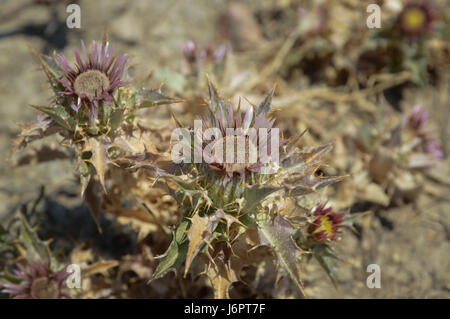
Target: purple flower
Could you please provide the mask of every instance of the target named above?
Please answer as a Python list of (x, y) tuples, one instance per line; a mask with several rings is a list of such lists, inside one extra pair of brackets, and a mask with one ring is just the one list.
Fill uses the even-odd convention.
[(193, 63), (196, 61), (197, 57), (197, 46), (196, 42), (192, 40), (189, 40), (185, 42), (182, 47), (182, 51), (183, 55), (185, 58), (189, 63)]
[[(221, 138), (213, 142), (213, 145), (219, 143), (222, 150), (222, 154), (211, 153), (203, 152), (203, 158), (208, 162), (211, 169), (219, 173), (222, 173), (230, 178), (235, 174), (245, 177), (245, 172), (260, 172), (264, 164), (268, 162), (267, 158), (261, 158), (259, 150), (263, 148), (267, 150), (266, 154), (270, 159), (271, 153), (271, 130), (275, 120), (269, 118), (266, 111), (262, 111), (256, 115), (253, 105), (249, 107), (244, 115), (239, 108), (235, 113), (231, 104), (227, 106), (223, 103), (219, 103), (218, 108), (213, 112), (211, 112), (209, 118), (203, 119), (203, 127), (201, 132), (196, 132), (197, 136), (209, 129), (218, 129), (220, 133)], [(234, 158), (232, 162), (227, 161), (227, 145), (234, 145), (232, 157)], [(267, 129), (267, 135), (263, 136), (259, 135), (259, 128)]]
[(336, 240), (342, 228), (346, 227), (343, 222), (344, 213), (334, 213), (331, 207), (326, 208), (321, 204), (315, 209), (314, 213), (315, 219), (309, 228), (309, 234), (315, 241), (319, 242), (323, 242), (329, 240)]
[(414, 40), (418, 38), (416, 37), (422, 36), (429, 32), (433, 27), (434, 21), (436, 20), (436, 16), (432, 7), (429, 0), (418, 1), (414, 1), (410, 0), (405, 6), (402, 11), (399, 15), (397, 19), (397, 23), (398, 27), (402, 33)]
[(70, 295), (63, 290), (67, 288), (65, 281), (70, 274), (66, 270), (65, 268), (57, 272), (53, 272), (50, 267), (49, 261), (43, 263), (39, 260), (35, 262), (29, 262), (27, 266), (18, 263), (16, 269), (12, 272), (23, 281), (19, 284), (14, 284), (8, 283), (3, 285), (2, 293), (9, 293), (13, 295), (15, 299), (49, 299), (70, 298)]
[(421, 131), (423, 128), (429, 116), (429, 113), (421, 108), (420, 106), (416, 104), (413, 108), (411, 112), (410, 116), (408, 120), (408, 125), (413, 129), (417, 131)]
[(112, 93), (118, 88), (123, 86), (127, 83), (121, 79), (127, 63), (127, 55), (122, 55), (117, 58), (114, 54), (114, 47), (107, 42), (99, 45), (93, 40), (92, 49), (88, 54), (83, 40), (81, 41), (82, 49), (82, 56), (75, 48), (74, 50), (76, 61), (74, 69), (71, 67), (67, 59), (64, 55), (60, 54), (56, 56), (56, 62), (63, 73), (63, 77), (60, 81), (66, 89), (60, 93), (72, 97), (71, 107), (77, 112), (84, 105), (90, 110), (93, 117), (97, 118), (98, 112), (98, 108), (104, 102), (112, 104)]

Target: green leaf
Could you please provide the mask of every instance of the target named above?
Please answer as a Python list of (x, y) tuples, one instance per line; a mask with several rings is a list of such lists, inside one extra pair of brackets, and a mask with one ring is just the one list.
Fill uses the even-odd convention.
[(138, 94), (138, 98), (137, 96), (138, 101), (137, 106), (138, 104), (138, 108), (145, 108), (152, 107), (165, 104), (179, 103), (184, 101), (184, 100), (172, 98), (164, 95), (161, 93), (159, 89), (149, 90), (142, 89)]
[(31, 52), (38, 58), (39, 62), (49, 81), (53, 89), (56, 90), (61, 87), (61, 84), (56, 80), (62, 77), (61, 76), (57, 70), (58, 68), (54, 60), (50, 57), (42, 54), (31, 48), (30, 47)]
[(279, 215), (278, 215), (268, 222), (259, 223), (258, 232), (263, 245), (267, 245), (273, 249), (277, 255), (278, 261), (283, 269), (287, 272), (290, 277), (299, 289), (302, 294), (304, 295), (303, 285), (302, 284), (298, 267), (298, 261), (301, 255), (305, 253), (295, 242), (292, 236), (297, 230), (293, 227), (287, 219)]
[(245, 203), (242, 209), (241, 209), (243, 213), (251, 213), (259, 203), (265, 199), (269, 195), (279, 190), (279, 187), (269, 186), (261, 186), (256, 184), (245, 189), (242, 196), (245, 200)]
[(124, 109), (118, 108), (119, 109), (114, 109), (111, 114), (109, 120), (110, 129), (113, 131), (120, 127), (124, 118)]
[(173, 232), (173, 238), (171, 244), (167, 250), (161, 258), (159, 263), (150, 281), (152, 281), (162, 277), (168, 273), (168, 272), (175, 271), (178, 267), (186, 258), (188, 250), (187, 231), (189, 224), (189, 220), (183, 220), (177, 227)]
[(21, 239), (23, 242), (27, 251), (31, 258), (35, 259), (46, 260), (49, 256), (46, 243), (40, 240), (35, 231), (31, 227), (26, 220), (25, 216), (22, 214), (20, 215), (21, 227)]
[(31, 105), (31, 106), (39, 111), (44, 113), (48, 115), (56, 122), (63, 127), (71, 131), (74, 131), (76, 127), (76, 124), (69, 114), (62, 105), (55, 105), (51, 107), (42, 107), (44, 106)]
[(314, 256), (325, 271), (337, 290), (337, 281), (335, 276), (336, 264), (338, 257), (334, 254), (333, 250), (329, 245), (325, 244), (316, 244), (311, 247)]

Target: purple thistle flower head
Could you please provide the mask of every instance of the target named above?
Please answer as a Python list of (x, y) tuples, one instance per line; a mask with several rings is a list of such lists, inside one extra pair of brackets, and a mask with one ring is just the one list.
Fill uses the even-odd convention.
[[(245, 177), (246, 173), (256, 172), (260, 172), (265, 163), (269, 162), (267, 158), (262, 158), (260, 150), (262, 148), (266, 150), (264, 155), (270, 159), (271, 153), (271, 132), (275, 120), (268, 116), (268, 110), (262, 110), (258, 113), (251, 105), (243, 115), (239, 107), (237, 111), (233, 111), (233, 106), (229, 103), (228, 108), (223, 100), (216, 110), (211, 110), (209, 118), (203, 119), (203, 126), (201, 132), (196, 132), (197, 136), (210, 129), (219, 130), (221, 138), (213, 141), (213, 152), (209, 153), (203, 151), (203, 157), (207, 162), (212, 170), (231, 178), (236, 174)], [(233, 145), (232, 150), (235, 154), (231, 154), (232, 162), (228, 161), (228, 156), (230, 156), (228, 147)], [(217, 154), (214, 152), (215, 146), (221, 147), (223, 154)], [(260, 129), (266, 129), (267, 134), (260, 135)]]
[(408, 120), (408, 125), (413, 129), (417, 131), (421, 131), (423, 128), (429, 116), (429, 113), (421, 108), (417, 103), (413, 108), (411, 112), (410, 116)]
[(23, 281), (19, 284), (14, 284), (8, 283), (3, 285), (2, 293), (8, 293), (12, 294), (14, 299), (49, 299), (70, 298), (70, 295), (63, 290), (66, 288), (66, 280), (71, 273), (66, 272), (66, 267), (56, 273), (51, 270), (49, 260), (43, 263), (39, 260), (33, 262), (28, 262), (27, 267), (19, 263), (13, 273)]
[(315, 209), (314, 214), (315, 219), (308, 229), (310, 235), (315, 241), (320, 242), (337, 240), (342, 228), (347, 227), (342, 223), (344, 222), (343, 218), (345, 214), (343, 213), (337, 213), (333, 212), (331, 207), (326, 208), (322, 203)]
[(61, 94), (72, 97), (71, 107), (77, 112), (84, 105), (91, 111), (94, 118), (97, 118), (98, 108), (103, 102), (110, 104), (112, 103), (112, 93), (118, 88), (127, 84), (121, 78), (126, 66), (128, 58), (125, 54), (117, 58), (114, 54), (114, 47), (107, 42), (99, 45), (93, 40), (91, 52), (88, 52), (83, 41), (81, 41), (82, 51), (81, 56), (75, 48), (74, 50), (76, 61), (74, 68), (70, 65), (66, 57), (62, 54), (56, 55), (56, 62), (60, 69), (63, 73), (63, 77), (60, 81), (65, 89)]

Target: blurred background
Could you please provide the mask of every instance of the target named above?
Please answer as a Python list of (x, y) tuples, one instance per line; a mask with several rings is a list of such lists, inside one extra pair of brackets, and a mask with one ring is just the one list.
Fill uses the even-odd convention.
[[(90, 246), (90, 253), (136, 264), (125, 276), (124, 282), (140, 282), (132, 292), (124, 292), (103, 278), (94, 291), (83, 297), (211, 297), (211, 292), (199, 284), (199, 288), (183, 294), (175, 288), (149, 288), (143, 284), (152, 271), (130, 254), (139, 240), (135, 234), (137, 226), (105, 215), (102, 222), (107, 226), (104, 235), (99, 235), (79, 194), (79, 188), (73, 162), (57, 149), (57, 139), (46, 141), (45, 155), (53, 161), (8, 160), (13, 140), (20, 131), (18, 124), (32, 121), (37, 114), (29, 105), (47, 105), (51, 96), (43, 72), (37, 72), (38, 64), (30, 49), (50, 55), (57, 50), (73, 60), (73, 48), (80, 48), (80, 41), (101, 40), (106, 26), (108, 38), (120, 53), (127, 53), (133, 58), (129, 76), (136, 78), (150, 75), (149, 86), (157, 87), (163, 82), (166, 94), (186, 99), (191, 102), (171, 107), (179, 116), (187, 119), (200, 112), (194, 103), (207, 94), (205, 73), (210, 75), (224, 96), (236, 102), (241, 96), (256, 104), (277, 83), (274, 104), (279, 125), (289, 136), (309, 129), (303, 143), (310, 145), (334, 141), (337, 146), (328, 161), (330, 174), (350, 174), (349, 179), (320, 195), (338, 210), (358, 215), (354, 231), (347, 230), (335, 248), (342, 260), (337, 271), (338, 290), (316, 262), (303, 265), (303, 278), (307, 295), (313, 298), (450, 298), (450, 174), (449, 155), (450, 5), (449, 1), (353, 0), (324, 1), (279, 0), (237, 1), (201, 0), (100, 0), (96, 1), (20, 0), (2, 0), (0, 7), (0, 182), (0, 224), (9, 221), (21, 206), (42, 197), (38, 208), (49, 237), (70, 237), (69, 242), (77, 247)], [(406, 141), (412, 133), (406, 128), (398, 134), (396, 126), (424, 113), (412, 110), (416, 106), (426, 113), (427, 143), (419, 153), (428, 157), (414, 157), (415, 165), (406, 166), (385, 158), (399, 147), (390, 143), (400, 133)], [(259, 291), (250, 285), (238, 288), (233, 296), (287, 298), (297, 296), (287, 288), (273, 292), (267, 287)], [(380, 264), (382, 274), (381, 289), (369, 289), (366, 285), (368, 264)], [(66, 8), (72, 2), (81, 7), (81, 28), (68, 29)], [(367, 6), (375, 2), (381, 9), (381, 28), (369, 29)], [(170, 120), (169, 111), (162, 106), (146, 115), (156, 126)], [(163, 200), (157, 199), (152, 209), (171, 210)]]

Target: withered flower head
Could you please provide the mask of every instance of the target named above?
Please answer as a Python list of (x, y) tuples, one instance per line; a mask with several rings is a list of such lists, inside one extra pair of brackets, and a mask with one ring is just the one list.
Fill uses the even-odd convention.
[(315, 219), (309, 228), (309, 234), (315, 241), (320, 242), (336, 240), (338, 237), (342, 228), (347, 227), (342, 223), (344, 222), (343, 218), (345, 214), (343, 213), (334, 213), (331, 207), (325, 208), (324, 205), (320, 205), (314, 210), (314, 215)]
[(444, 156), (442, 149), (441, 143), (434, 138), (433, 134), (433, 130), (427, 129), (426, 124), (429, 116), (429, 112), (423, 109), (418, 105), (416, 104), (413, 108), (407, 120), (407, 124), (418, 136), (422, 138), (422, 143), (423, 151), (428, 154), (437, 159), (442, 159)]
[(112, 103), (112, 94), (116, 89), (125, 85), (125, 83), (121, 78), (127, 62), (127, 55), (122, 55), (117, 58), (114, 54), (114, 47), (108, 42), (98, 45), (96, 41), (93, 41), (91, 52), (87, 52), (85, 44), (81, 40), (82, 50), (82, 56), (75, 48), (74, 50), (76, 61), (74, 69), (71, 67), (66, 57), (62, 54), (56, 55), (56, 62), (63, 73), (63, 77), (60, 81), (64, 86), (65, 90), (61, 93), (72, 97), (71, 107), (77, 112), (83, 104), (91, 111), (94, 118), (97, 118), (99, 105), (104, 102), (110, 104)]
[(432, 29), (435, 19), (435, 15), (429, 1), (425, 0), (420, 2), (418, 1), (411, 1), (407, 3), (398, 17), (398, 26), (402, 33), (410, 37), (415, 38), (424, 35)]
[[(221, 155), (213, 152), (210, 154), (203, 152), (204, 159), (206, 159), (211, 169), (217, 172), (222, 173), (230, 178), (235, 174), (244, 177), (246, 173), (255, 172), (260, 172), (262, 168), (270, 159), (272, 151), (271, 146), (271, 131), (273, 127), (274, 119), (270, 119), (266, 110), (262, 110), (257, 114), (253, 106), (250, 106), (244, 115), (239, 107), (237, 111), (233, 111), (233, 107), (230, 103), (227, 108), (224, 104), (219, 104), (217, 110), (211, 111), (209, 118), (203, 119), (203, 131), (196, 134), (202, 134), (208, 129), (219, 129), (222, 138), (214, 141), (214, 145), (218, 143), (222, 145), (217, 145), (223, 150)], [(231, 155), (233, 159), (231, 163), (227, 160), (227, 156), (230, 150), (226, 147), (234, 145)], [(266, 129), (264, 134), (260, 134), (260, 129)], [(262, 147), (266, 152), (261, 152)]]
[(39, 260), (35, 262), (29, 262), (27, 266), (18, 263), (17, 268), (12, 272), (23, 281), (19, 284), (14, 284), (8, 283), (3, 285), (4, 289), (1, 291), (4, 293), (9, 293), (13, 295), (15, 299), (47, 299), (70, 298), (70, 295), (63, 290), (67, 288), (65, 281), (70, 274), (66, 270), (65, 268), (57, 272), (53, 272), (50, 267), (49, 261), (43, 263)]

